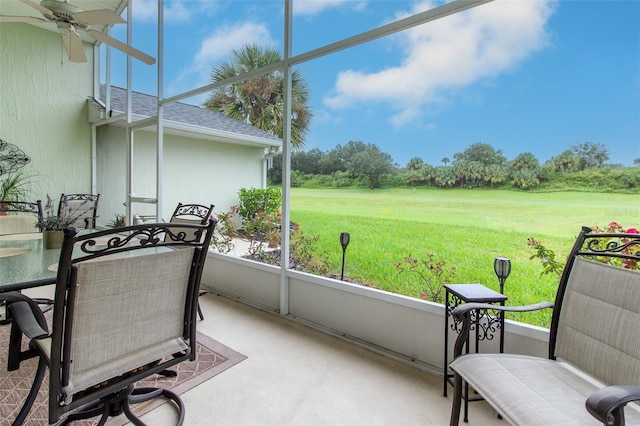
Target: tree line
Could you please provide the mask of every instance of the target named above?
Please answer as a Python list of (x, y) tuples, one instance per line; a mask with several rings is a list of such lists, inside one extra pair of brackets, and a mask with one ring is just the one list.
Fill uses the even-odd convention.
[[(390, 155), (381, 151), (377, 145), (356, 141), (350, 141), (344, 145), (339, 144), (328, 152), (317, 149), (293, 151), (291, 158), (291, 186), (317, 186), (346, 187), (359, 186), (374, 189), (383, 186), (428, 186), (446, 188), (510, 187), (525, 190), (529, 190), (554, 183), (566, 186), (588, 187), (592, 189), (613, 190), (632, 190), (640, 188), (640, 167), (626, 168), (620, 165), (606, 164), (610, 157), (604, 144), (586, 142), (574, 145), (543, 164), (530, 152), (520, 154), (509, 161), (500, 149), (495, 149), (488, 143), (474, 143), (463, 151), (454, 154), (452, 162), (447, 156), (441, 160), (442, 165), (433, 165), (426, 163), (419, 157), (412, 157), (404, 168), (395, 163)], [(272, 184), (280, 184), (282, 179), (281, 158), (275, 157), (268, 177)], [(640, 165), (640, 159), (636, 159), (633, 164)]]
[[(485, 143), (474, 143), (462, 152), (453, 154), (453, 162), (447, 156), (441, 160), (442, 165), (430, 165), (418, 157), (411, 158), (405, 167), (397, 166), (389, 154), (382, 152), (378, 146), (360, 141), (351, 141), (325, 152), (318, 149), (303, 150), (305, 137), (313, 117), (308, 105), (309, 93), (307, 83), (297, 70), (292, 73), (291, 103), (291, 144), (296, 151), (292, 154), (292, 186), (324, 186), (337, 187), (360, 186), (374, 189), (383, 186), (423, 185), (446, 188), (457, 187), (513, 187), (524, 190), (553, 185), (563, 189), (579, 187), (598, 190), (633, 191), (640, 187), (640, 167), (627, 168), (608, 164), (609, 155), (604, 145), (590, 142), (574, 145), (541, 165), (532, 153), (526, 152), (509, 161), (502, 152)], [(279, 69), (213, 90), (204, 106), (230, 117), (253, 125), (282, 139), (284, 132), (284, 75)], [(211, 81), (217, 83), (265, 66), (282, 61), (282, 56), (277, 50), (252, 44), (233, 51), (233, 58), (212, 68)], [(276, 157), (268, 174), (272, 184), (280, 184), (282, 180), (281, 159)], [(640, 158), (636, 158), (633, 165), (640, 165)]]

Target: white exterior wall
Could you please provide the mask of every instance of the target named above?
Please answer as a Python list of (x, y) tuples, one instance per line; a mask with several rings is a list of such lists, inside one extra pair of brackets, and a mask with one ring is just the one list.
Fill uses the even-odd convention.
[[(337, 280), (289, 270), (285, 273), (288, 284), (288, 318), (352, 342), (395, 359), (438, 373), (442, 373), (444, 360), (444, 306), (439, 304)], [(205, 265), (201, 284), (202, 288), (260, 308), (270, 312), (281, 313), (281, 292), (280, 268), (248, 260), (210, 252)], [(507, 320), (505, 327), (505, 352), (524, 354), (547, 357), (549, 333), (547, 329)], [(498, 352), (498, 337), (493, 340), (481, 342), (481, 352)], [(448, 361), (453, 358), (453, 349), (456, 333), (449, 329)]]
[[(163, 218), (167, 221), (178, 203), (215, 204), (215, 212), (228, 211), (231, 206), (238, 203), (237, 193), (240, 188), (262, 187), (262, 163), (264, 155), (263, 149), (259, 148), (165, 134), (164, 139), (164, 147)], [(97, 129), (98, 190), (101, 194), (100, 220), (98, 224), (109, 224), (114, 218), (115, 213), (123, 214), (125, 210), (123, 203), (126, 199), (126, 160), (127, 146), (125, 129), (111, 126), (104, 126)], [(134, 135), (134, 164), (133, 187), (135, 196), (144, 197), (156, 197), (156, 136), (155, 132), (137, 131)], [(155, 214), (155, 205), (137, 204), (133, 206), (134, 214)]]
[(1, 23), (0, 31), (0, 138), (19, 147), (31, 158), (31, 163), (21, 170), (34, 176), (34, 197), (46, 200), (47, 192), (56, 202), (61, 193), (91, 193), (91, 143), (90, 126), (87, 121), (86, 99), (92, 92), (92, 65), (93, 49), (85, 43), (85, 53), (89, 62), (83, 64), (71, 63), (65, 57), (61, 65), (61, 58), (64, 54), (59, 34), (22, 23)]

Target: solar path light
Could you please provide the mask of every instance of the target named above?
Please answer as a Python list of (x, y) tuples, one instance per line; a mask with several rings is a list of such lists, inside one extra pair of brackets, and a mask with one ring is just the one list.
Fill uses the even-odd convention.
[(344, 273), (345, 257), (346, 249), (350, 241), (350, 234), (346, 232), (342, 232), (340, 235), (340, 245), (341, 243), (343, 253), (342, 254), (342, 262), (341, 275), (341, 279), (342, 281), (344, 277)]

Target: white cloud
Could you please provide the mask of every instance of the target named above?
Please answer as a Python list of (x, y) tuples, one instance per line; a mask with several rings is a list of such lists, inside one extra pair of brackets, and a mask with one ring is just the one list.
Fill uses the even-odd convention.
[[(400, 42), (403, 57), (401, 63), (376, 72), (366, 73), (351, 69), (339, 73), (332, 91), (324, 100), (327, 106), (333, 108), (349, 108), (361, 102), (385, 102), (400, 112), (390, 120), (396, 126), (418, 117), (422, 106), (440, 99), (448, 91), (466, 86), (484, 78), (495, 76), (517, 66), (529, 55), (545, 46), (547, 39), (545, 25), (553, 10), (553, 1), (531, 0), (498, 0), (469, 10), (431, 22), (401, 33), (395, 40)], [(416, 6), (412, 13), (432, 8), (434, 3), (424, 2)]]
[(204, 39), (196, 56), (193, 65), (198, 68), (205, 67), (209, 67), (213, 62), (218, 61), (231, 53), (235, 49), (248, 44), (258, 44), (262, 46), (272, 46), (276, 44), (271, 36), (269, 30), (266, 25), (258, 23), (248, 22), (235, 25), (218, 27), (215, 32)]
[(276, 42), (271, 35), (267, 26), (263, 24), (252, 22), (245, 22), (230, 26), (221, 26), (201, 41), (200, 46), (192, 62), (186, 66), (179, 76), (168, 88), (168, 93), (177, 93), (210, 83), (210, 73), (214, 65), (227, 58), (234, 49), (238, 49), (247, 44), (258, 44), (262, 46), (275, 46)]
[[(188, 22), (192, 17), (203, 14), (210, 15), (214, 14), (217, 9), (217, 2), (212, 0), (167, 0), (164, 4), (164, 12), (163, 14), (165, 25)], [(157, 0), (133, 0), (132, 7), (135, 19), (140, 21), (149, 22), (155, 22), (157, 18)]]
[(350, 0), (294, 0), (292, 4), (293, 10), (292, 9), (294, 15), (303, 15), (310, 16), (318, 14), (328, 9), (340, 7), (346, 4), (352, 5), (356, 9), (362, 9), (367, 2), (363, 0), (356, 0), (358, 1)]
[(131, 2), (133, 14), (136, 21), (155, 21), (157, 18), (157, 0), (134, 0)]

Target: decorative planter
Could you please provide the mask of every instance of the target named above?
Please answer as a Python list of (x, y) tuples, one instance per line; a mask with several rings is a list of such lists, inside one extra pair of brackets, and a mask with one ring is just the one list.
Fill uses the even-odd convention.
[(61, 248), (63, 239), (63, 230), (43, 230), (43, 247), (46, 249), (57, 249)]

